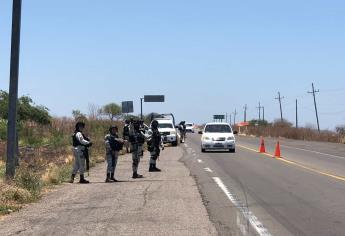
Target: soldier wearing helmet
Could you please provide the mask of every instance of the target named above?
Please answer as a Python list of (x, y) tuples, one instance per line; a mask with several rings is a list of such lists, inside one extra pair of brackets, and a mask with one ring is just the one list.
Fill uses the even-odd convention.
[(109, 128), (109, 132), (105, 137), (106, 158), (107, 166), (106, 180), (105, 181), (106, 183), (113, 182), (118, 182), (115, 178), (115, 171), (118, 160), (119, 152), (123, 148), (124, 140), (118, 137), (118, 127), (116, 126), (112, 126)]
[(91, 143), (87, 137), (83, 134), (83, 131), (85, 127), (85, 123), (83, 122), (78, 122), (75, 126), (75, 131), (72, 137), (73, 143), (74, 164), (73, 167), (70, 183), (73, 183), (75, 177), (79, 170), (80, 178), (80, 179), (79, 183), (84, 184), (88, 184), (89, 182), (84, 177), (85, 167), (86, 161), (86, 157), (84, 153), (86, 149), (92, 145), (92, 141)]
[(162, 144), (162, 138), (160, 133), (158, 130), (158, 126), (159, 124), (157, 120), (153, 120), (151, 124), (151, 129), (152, 133), (149, 141), (148, 142), (148, 149), (150, 152), (150, 161), (149, 172), (158, 172), (162, 171), (160, 169), (156, 167), (156, 162), (159, 157), (160, 153), (160, 147)]

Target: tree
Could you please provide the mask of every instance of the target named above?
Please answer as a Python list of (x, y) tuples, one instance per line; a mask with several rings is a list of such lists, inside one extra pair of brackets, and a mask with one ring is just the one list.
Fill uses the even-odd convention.
[(79, 110), (72, 110), (72, 114), (75, 120), (75, 121), (79, 121), (83, 120), (83, 121), (87, 120), (86, 115), (84, 114)]
[[(23, 96), (18, 99), (18, 121), (31, 121), (35, 122), (39, 124), (46, 125), (51, 123), (51, 117), (49, 114), (49, 110), (47, 107), (43, 106), (39, 106), (34, 103), (32, 99), (28, 96)], [(8, 106), (9, 96), (7, 92), (5, 91), (0, 90), (0, 118), (7, 120), (8, 116)]]
[(122, 114), (121, 112), (121, 108), (118, 104), (114, 103), (110, 103), (106, 105), (104, 105), (102, 110), (105, 115), (109, 116), (110, 120), (113, 121), (114, 119), (114, 118), (118, 117)]

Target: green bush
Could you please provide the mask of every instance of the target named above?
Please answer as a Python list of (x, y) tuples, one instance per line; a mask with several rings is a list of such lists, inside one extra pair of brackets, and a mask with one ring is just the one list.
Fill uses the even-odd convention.
[(38, 198), (40, 195), (42, 187), (42, 183), (41, 176), (29, 168), (25, 167), (20, 167), (17, 171), (15, 178), (15, 182), (17, 186), (27, 190), (32, 194), (34, 198)]
[(6, 140), (7, 138), (7, 122), (6, 120), (0, 119), (0, 140)]

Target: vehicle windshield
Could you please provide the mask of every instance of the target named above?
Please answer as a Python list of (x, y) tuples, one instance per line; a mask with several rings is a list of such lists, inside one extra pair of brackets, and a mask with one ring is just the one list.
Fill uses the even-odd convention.
[(230, 126), (228, 125), (207, 125), (205, 129), (205, 133), (230, 133), (232, 132)]
[(158, 128), (173, 128), (173, 125), (170, 123), (159, 123)]

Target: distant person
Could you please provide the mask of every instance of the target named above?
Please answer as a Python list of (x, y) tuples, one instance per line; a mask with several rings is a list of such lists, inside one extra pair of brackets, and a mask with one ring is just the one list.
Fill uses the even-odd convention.
[(143, 178), (143, 175), (138, 174), (138, 169), (140, 161), (140, 160), (143, 156), (143, 146), (145, 142), (145, 135), (141, 132), (140, 127), (140, 122), (136, 120), (131, 122), (129, 140), (131, 144), (131, 148), (133, 164), (132, 165), (133, 174), (132, 178), (136, 179), (139, 178)]
[(88, 140), (84, 134), (83, 135), (83, 131), (85, 127), (85, 123), (83, 122), (78, 122), (75, 126), (75, 131), (72, 137), (73, 143), (74, 164), (73, 167), (70, 183), (73, 183), (76, 175), (79, 171), (80, 176), (80, 180), (79, 183), (84, 184), (88, 184), (89, 182), (84, 177), (85, 168), (86, 162), (85, 150), (92, 145), (92, 142)]
[(181, 121), (179, 124), (178, 128), (180, 132), (181, 136), (181, 143), (184, 143), (185, 142), (186, 134), (186, 126), (185, 122), (186, 123), (185, 121)]
[(129, 153), (130, 153), (130, 147), (129, 138), (130, 126), (130, 122), (129, 120), (125, 120), (125, 124), (123, 128), (123, 138), (126, 142), (124, 143), (126, 148), (126, 152)]
[(150, 152), (150, 163), (149, 172), (158, 172), (162, 171), (160, 169), (156, 167), (156, 162), (160, 155), (160, 147), (162, 144), (162, 138), (160, 133), (158, 130), (158, 125), (159, 125), (158, 121), (154, 120), (151, 125), (151, 127), (152, 133), (149, 141), (148, 142), (148, 149)]
[(123, 149), (124, 140), (118, 137), (118, 127), (116, 126), (112, 126), (109, 128), (109, 132), (105, 137), (106, 156), (107, 166), (106, 180), (105, 181), (106, 183), (113, 182), (118, 182), (115, 178), (115, 171), (118, 159), (119, 153), (119, 151)]

